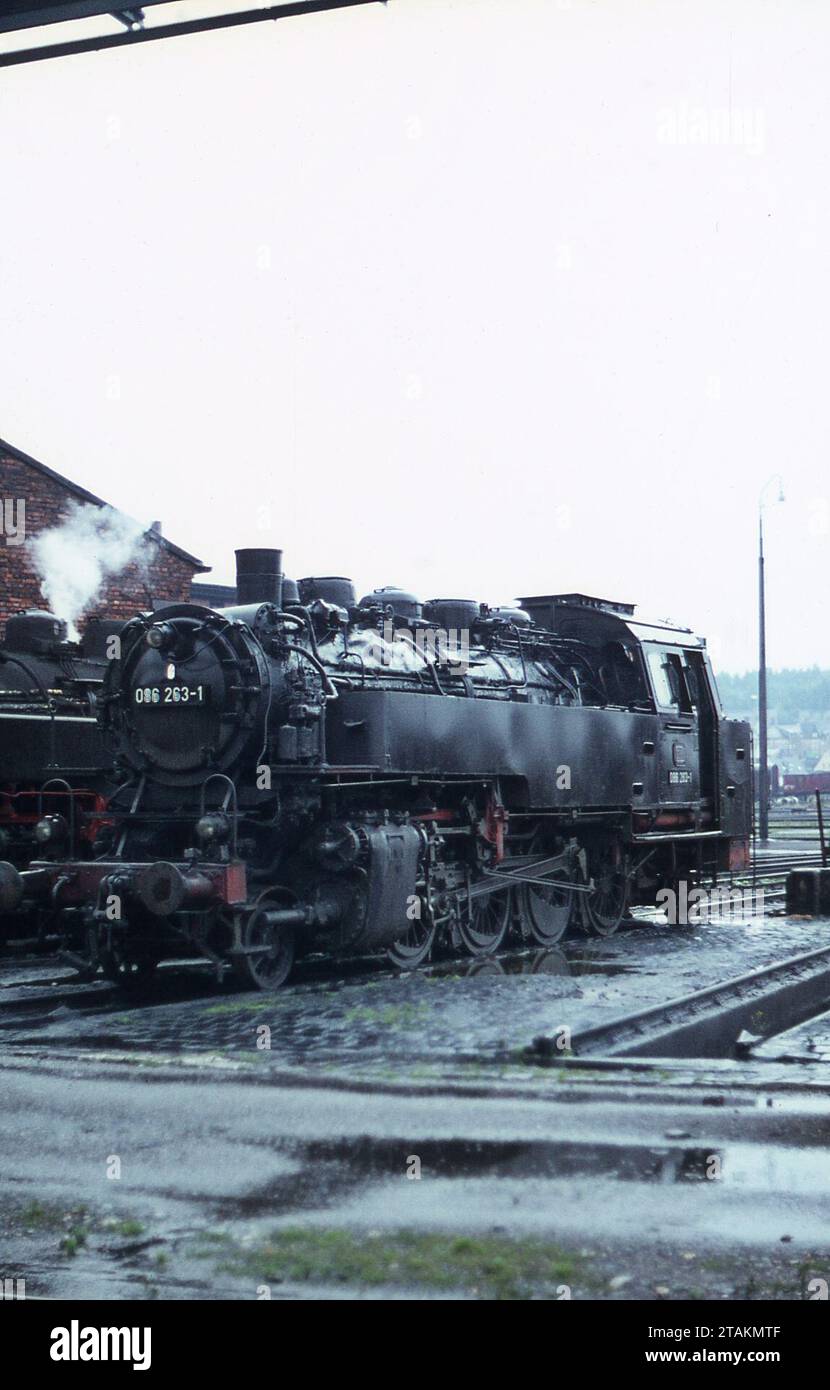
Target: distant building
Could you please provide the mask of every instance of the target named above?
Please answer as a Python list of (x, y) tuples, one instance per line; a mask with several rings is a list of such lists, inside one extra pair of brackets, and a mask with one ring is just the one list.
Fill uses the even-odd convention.
[(236, 604), (236, 596), (237, 592), (235, 586), (207, 583), (194, 582), (191, 586), (191, 597), (193, 602), (211, 608), (217, 608), (228, 607)]
[[(29, 554), (29, 541), (40, 532), (53, 528), (68, 514), (71, 502), (105, 508), (108, 504), (74, 482), (0, 439), (0, 562), (0, 627), (11, 613), (44, 606), (40, 583)], [(127, 619), (137, 611), (168, 601), (188, 602), (194, 575), (210, 571), (200, 560), (169, 541), (155, 524), (146, 534), (150, 558), (145, 547), (142, 566), (132, 563), (105, 583), (94, 605), (95, 614)], [(21, 499), (25, 504), (25, 540), (21, 545), (13, 533)]]

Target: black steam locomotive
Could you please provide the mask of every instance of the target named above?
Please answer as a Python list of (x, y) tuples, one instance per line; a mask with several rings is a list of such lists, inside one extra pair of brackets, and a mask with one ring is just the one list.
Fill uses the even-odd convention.
[(572, 594), (524, 598), (520, 607), (495, 609), (465, 600), (420, 601), (399, 589), (380, 589), (358, 601), (348, 579), (282, 580), (280, 551), (238, 551), (238, 607), (171, 606), (133, 619), (121, 631), (121, 659), (108, 663), (98, 711), (120, 782), (98, 831), (91, 863), (77, 856), (66, 816), (44, 815), (37, 832), (46, 852), (26, 872), (0, 865), (0, 904), (29, 903), (59, 919), (81, 962), (120, 978), (148, 971), (161, 959), (202, 957), (256, 987), (273, 989), (285, 981), (297, 953), (386, 953), (403, 968), (425, 961), (438, 937), (477, 956), (496, 951), (512, 927), (528, 942), (555, 944), (572, 925), (602, 937), (614, 933), (631, 903), (653, 903), (657, 889), (742, 866), (747, 861), (752, 816), (750, 728), (723, 717), (704, 641), (687, 630), (635, 621), (632, 606)]
[(81, 643), (67, 641), (67, 624), (46, 611), (29, 611), (9, 616), (0, 653), (0, 855), (19, 867), (25, 865), (40, 848), (34, 831), (48, 811), (68, 817), (83, 812), (86, 818), (78, 827), (79, 849), (91, 849), (95, 831), (95, 814), (103, 810), (106, 792), (111, 789), (111, 759), (96, 719), (97, 698), (107, 665), (106, 642), (121, 629), (121, 622), (91, 620)]

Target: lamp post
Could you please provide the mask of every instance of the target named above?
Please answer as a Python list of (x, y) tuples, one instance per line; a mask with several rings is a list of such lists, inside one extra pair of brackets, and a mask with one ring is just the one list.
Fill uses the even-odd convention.
[(765, 496), (770, 486), (777, 482), (779, 491), (776, 502), (785, 502), (781, 474), (776, 474), (769, 479), (759, 494), (759, 541), (758, 564), (759, 602), (759, 663), (758, 686), (759, 723), (759, 833), (762, 843), (769, 839), (769, 796), (768, 773), (766, 649), (765, 614), (765, 589), (763, 523)]

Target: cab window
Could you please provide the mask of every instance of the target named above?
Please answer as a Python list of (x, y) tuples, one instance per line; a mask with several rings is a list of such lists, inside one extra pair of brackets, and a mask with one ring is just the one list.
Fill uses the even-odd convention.
[(693, 701), (687, 678), (688, 673), (680, 653), (654, 647), (648, 650), (648, 663), (658, 707), (678, 713), (693, 713)]
[(672, 704), (672, 694), (665, 662), (665, 653), (656, 649), (650, 649), (648, 653), (648, 663), (658, 705), (669, 708)]

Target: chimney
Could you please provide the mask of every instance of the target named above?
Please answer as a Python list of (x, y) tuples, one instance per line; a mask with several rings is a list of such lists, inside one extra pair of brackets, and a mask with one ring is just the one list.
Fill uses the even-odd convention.
[(237, 605), (268, 602), (281, 606), (282, 598), (282, 551), (278, 549), (239, 549), (235, 551), (236, 569)]

